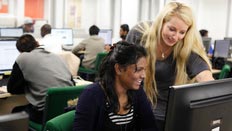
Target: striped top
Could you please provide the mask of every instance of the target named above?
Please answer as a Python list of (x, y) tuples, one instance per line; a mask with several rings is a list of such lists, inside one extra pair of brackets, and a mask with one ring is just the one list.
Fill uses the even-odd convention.
[(116, 114), (112, 112), (111, 112), (108, 114), (110, 121), (116, 125), (124, 125), (129, 123), (133, 120), (134, 110), (133, 105), (127, 114), (119, 115), (121, 114)]

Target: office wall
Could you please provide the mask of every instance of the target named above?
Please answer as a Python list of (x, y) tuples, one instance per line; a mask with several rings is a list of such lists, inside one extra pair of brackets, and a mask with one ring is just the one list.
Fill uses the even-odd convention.
[[(115, 38), (120, 39), (118, 34), (120, 25), (124, 23), (128, 23), (130, 27), (133, 27), (137, 22), (147, 20), (154, 20), (158, 12), (163, 8), (164, 4), (172, 0), (81, 0), (82, 5), (81, 14), (81, 25), (79, 30), (85, 31), (85, 33), (88, 33), (88, 29), (92, 24), (96, 24), (101, 28), (113, 28), (113, 33)], [(232, 4), (231, 0), (174, 0), (189, 4), (192, 7), (196, 17), (198, 29), (205, 28), (209, 30), (209, 35), (214, 39), (221, 39), (225, 36), (232, 36), (232, 8)], [(48, 23), (52, 24), (53, 27), (60, 28), (65, 27), (64, 5), (66, 0), (61, 0), (57, 1), (51, 0), (44, 0), (44, 19), (48, 19)], [(13, 15), (19, 19), (24, 19), (25, 0), (9, 0), (9, 4), (8, 9), (9, 14)], [(23, 24), (18, 22), (17, 25)]]
[[(213, 38), (213, 40), (218, 39), (223, 39), (225, 35), (226, 36), (232, 36), (232, 31), (231, 23), (232, 25), (231, 12), (231, 6), (232, 8), (231, 0), (174, 0), (177, 1), (182, 2), (188, 4), (193, 10), (196, 18), (197, 24), (198, 29), (207, 29), (209, 32), (209, 36)], [(171, 1), (173, 0), (168, 0)]]
[(229, 10), (228, 14), (229, 12), (229, 19), (228, 24), (229, 22), (228, 27), (228, 32), (227, 37), (232, 37), (232, 0), (228, 0), (230, 1), (228, 3), (230, 4), (228, 4), (230, 8), (227, 10)]
[(227, 9), (228, 0), (219, 0), (221, 1), (215, 0), (201, 0), (203, 1), (199, 1), (199, 10), (197, 15), (198, 21), (198, 25), (199, 29), (203, 28), (208, 29), (209, 33), (209, 36), (213, 38), (214, 39), (223, 39), (225, 35), (226, 37), (227, 15)]
[(40, 19), (44, 18), (44, 0), (25, 0), (25, 16), (37, 19)]

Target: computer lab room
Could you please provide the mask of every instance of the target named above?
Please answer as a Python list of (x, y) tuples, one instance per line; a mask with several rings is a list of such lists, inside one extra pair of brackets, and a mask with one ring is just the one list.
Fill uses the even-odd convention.
[(0, 131), (133, 131), (137, 130), (150, 131), (232, 131), (232, 21), (232, 0), (0, 0)]

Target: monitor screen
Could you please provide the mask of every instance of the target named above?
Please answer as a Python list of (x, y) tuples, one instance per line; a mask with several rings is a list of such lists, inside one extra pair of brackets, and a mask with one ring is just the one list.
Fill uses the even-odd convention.
[(1, 37), (8, 38), (13, 38), (11, 37), (15, 38), (19, 37), (23, 35), (23, 29), (21, 28), (2, 28), (1, 27), (0, 32)]
[(63, 28), (57, 29), (59, 28), (55, 28), (51, 30), (51, 35), (52, 35), (58, 38), (59, 39), (61, 39), (63, 41), (64, 45), (73, 45), (73, 30), (70, 28)]
[(215, 40), (214, 51), (214, 57), (228, 58), (229, 54), (230, 41), (228, 40)]
[(232, 117), (232, 78), (227, 78), (229, 79), (224, 79), (192, 84), (183, 85), (175, 86), (171, 86), (169, 94), (167, 112), (166, 114), (165, 131), (232, 131), (232, 123), (231, 125)]
[(11, 114), (3, 115), (0, 116), (0, 131), (19, 131), (17, 130), (24, 131), (28, 131), (29, 120), (28, 115), (27, 113), (23, 112), (18, 112), (20, 113), (15, 113)]
[(106, 46), (107, 45), (111, 45), (112, 43), (112, 29), (101, 29), (98, 35), (98, 36), (102, 37), (105, 41)]
[(202, 37), (203, 46), (204, 46), (206, 53), (210, 53), (209, 52), (211, 44), (211, 39), (213, 38), (207, 37)]
[(16, 47), (16, 40), (0, 40), (0, 72), (8, 71), (12, 70), (13, 65), (16, 59), (20, 53), (19, 52)]
[(224, 40), (229, 40), (230, 41), (230, 45), (229, 49), (230, 53), (229, 52), (229, 57), (232, 58), (232, 37), (224, 37)]

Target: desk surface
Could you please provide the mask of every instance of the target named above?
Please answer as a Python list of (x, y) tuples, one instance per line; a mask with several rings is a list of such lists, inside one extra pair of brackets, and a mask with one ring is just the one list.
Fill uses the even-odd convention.
[[(11, 113), (12, 109), (17, 106), (20, 106), (28, 104), (28, 102), (24, 94), (20, 95), (13, 95), (7, 92), (7, 90), (6, 86), (2, 86), (4, 87), (0, 87), (0, 92), (4, 92), (2, 93), (0, 93), (0, 107), (1, 107), (0, 111), (0, 115), (7, 114)], [(77, 79), (75, 79), (76, 85), (87, 85), (92, 83), (93, 82)]]
[(216, 69), (212, 69), (212, 73), (215, 74), (219, 74), (221, 71), (222, 70)]
[(2, 86), (1, 88), (0, 86), (0, 98), (4, 98), (12, 96), (11, 95), (11, 94), (7, 92), (7, 90), (6, 86)]
[[(0, 98), (4, 98), (12, 96), (13, 95), (7, 92), (7, 87), (6, 86), (2, 86), (1, 88), (0, 86)], [(88, 81), (86, 81), (82, 79), (74, 79), (74, 80), (76, 84), (76, 86), (87, 85), (91, 84), (94, 82)]]

